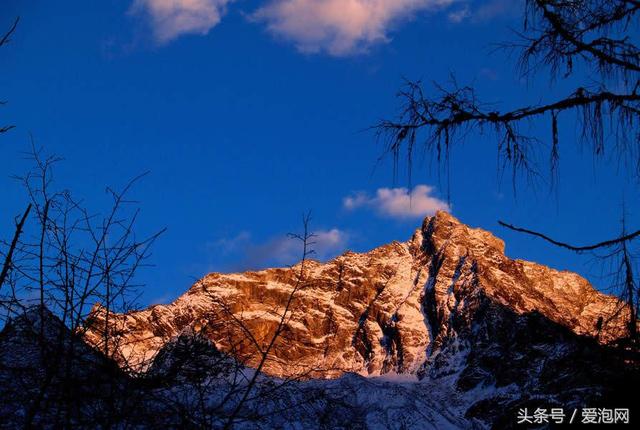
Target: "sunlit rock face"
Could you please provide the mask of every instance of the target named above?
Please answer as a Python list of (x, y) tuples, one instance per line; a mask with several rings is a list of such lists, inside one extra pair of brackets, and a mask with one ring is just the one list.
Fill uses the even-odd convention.
[[(624, 311), (613, 318), (608, 318), (619, 305), (616, 298), (599, 293), (586, 280), (574, 273), (557, 271), (537, 264), (505, 257), (504, 242), (486, 231), (468, 227), (446, 212), (427, 218), (409, 241), (387, 244), (366, 253), (348, 252), (326, 263), (307, 261), (290, 268), (231, 274), (208, 274), (172, 304), (154, 306), (142, 311), (108, 316), (109, 323), (105, 324), (105, 310), (99, 306), (95, 307), (86, 335), (88, 342), (100, 348), (105, 325), (113, 333), (110, 349), (118, 351), (117, 359), (135, 370), (145, 370), (162, 346), (187, 330), (204, 335), (220, 350), (239, 358), (248, 365), (255, 367), (272, 339), (291, 294), (295, 289), (281, 335), (277, 337), (263, 370), (273, 376), (337, 377), (347, 371), (374, 376), (390, 373), (410, 373), (420, 377), (456, 375), (455, 382), (470, 388), (481, 382), (487, 370), (493, 384), (503, 377), (505, 385), (514, 379), (491, 367), (498, 353), (509, 356), (510, 345), (517, 346), (519, 357), (532, 353), (533, 343), (553, 345), (542, 356), (559, 358), (567, 350), (555, 350), (556, 343), (577, 334), (608, 342), (624, 334)], [(601, 316), (604, 321), (601, 330), (596, 329)]]

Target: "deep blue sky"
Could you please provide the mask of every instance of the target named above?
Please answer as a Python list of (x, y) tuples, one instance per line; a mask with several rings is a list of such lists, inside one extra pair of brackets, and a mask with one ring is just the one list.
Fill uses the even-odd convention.
[[(12, 43), (1, 50), (0, 97), (10, 103), (0, 109), (0, 119), (17, 127), (0, 138), (0, 235), (6, 239), (12, 232), (12, 219), (25, 205), (25, 196), (10, 175), (23, 173), (28, 167), (19, 154), (29, 147), (29, 134), (47, 151), (66, 158), (57, 171), (57, 182), (99, 209), (105, 201), (104, 186), (122, 186), (127, 179), (150, 169), (151, 173), (133, 193), (142, 204), (141, 231), (169, 228), (154, 249), (154, 265), (140, 274), (147, 287), (142, 299), (145, 303), (169, 300), (187, 289), (193, 281), (209, 271), (223, 271), (278, 262), (268, 256), (286, 233), (300, 229), (300, 214), (312, 209), (314, 227), (322, 231), (339, 230), (345, 247), (360, 251), (394, 240), (407, 240), (421, 220), (388, 218), (367, 206), (351, 212), (343, 208), (343, 198), (359, 190), (373, 195), (380, 188), (408, 185), (403, 174), (394, 183), (390, 161), (375, 166), (382, 149), (367, 128), (382, 118), (394, 117), (398, 106), (395, 95), (404, 78), (444, 82), (453, 71), (460, 83), (474, 83), (485, 100), (513, 107), (529, 101), (548, 100), (570, 91), (570, 85), (561, 80), (552, 85), (545, 79), (523, 82), (505, 52), (493, 52), (492, 43), (510, 39), (509, 26), (519, 27), (519, 16), (508, 8), (474, 19), (472, 13), (483, 1), (469, 4), (470, 18), (454, 24), (448, 14), (459, 9), (413, 13), (385, 28), (388, 38), (353, 52), (302, 52), (291, 39), (275, 35), (250, 16), (264, 2), (252, 0), (232, 2), (221, 22), (204, 35), (186, 34), (161, 43), (151, 35), (151, 23), (142, 14), (130, 14), (132, 0), (50, 2), (10, 0), (3, 2), (0, 24), (5, 29), (17, 14), (22, 18)], [(494, 136), (473, 136), (453, 154), (451, 162), (451, 201), (453, 214), (469, 225), (487, 228), (506, 240), (508, 255), (576, 271), (602, 286), (588, 256), (576, 256), (500, 228), (497, 219), (534, 227), (560, 239), (581, 244), (614, 236), (624, 198), (631, 215), (640, 210), (629, 175), (614, 162), (598, 162), (597, 170), (588, 150), (576, 151), (574, 115), (561, 116), (561, 183), (554, 194), (544, 184), (536, 193), (522, 182), (515, 197), (508, 176), (501, 181), (496, 174), (496, 145)], [(428, 163), (416, 167), (412, 182), (436, 187), (435, 197), (445, 198), (446, 183)], [(530, 130), (547, 133), (546, 125), (533, 123)]]

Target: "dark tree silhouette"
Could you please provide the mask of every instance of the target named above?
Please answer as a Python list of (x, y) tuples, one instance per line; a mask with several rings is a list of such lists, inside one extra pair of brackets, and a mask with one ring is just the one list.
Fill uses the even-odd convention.
[[(12, 263), (12, 257), (25, 224), (31, 209), (31, 205), (29, 205), (24, 212), (22, 216), (16, 222), (15, 232), (8, 251), (5, 257), (0, 273), (0, 290), (5, 281)], [(0, 48), (10, 42), (10, 37), (15, 32), (20, 18), (16, 18), (13, 24), (5, 34), (0, 39)], [(8, 126), (0, 126), (0, 134), (5, 133), (15, 127), (9, 124)], [(4, 101), (0, 101), (0, 106), (7, 103)]]
[(27, 219), (31, 210), (32, 206), (30, 203), (21, 218), (16, 223), (16, 229), (8, 250), (6, 254), (0, 275), (0, 288), (2, 287), (9, 272), (13, 259), (13, 255), (18, 244), (19, 239), (22, 233)]
[[(16, 337), (4, 336), (3, 341), (16, 338), (20, 344), (7, 349), (26, 349), (26, 357), (16, 362), (4, 356), (2, 371), (14, 375), (11, 382), (16, 391), (13, 397), (25, 407), (22, 425), (26, 428), (40, 427), (46, 420), (56, 427), (71, 428), (84, 422), (111, 428), (127, 409), (127, 402), (133, 405), (124, 372), (113, 361), (109, 329), (104, 331), (105, 337), (96, 350), (88, 347), (83, 338), (93, 303), (101, 303), (106, 313), (105, 324), (110, 324), (109, 315), (115, 312), (125, 312), (132, 309), (139, 285), (135, 283), (135, 274), (148, 260), (152, 245), (164, 230), (142, 238), (137, 237), (135, 231), (139, 210), (128, 195), (134, 185), (143, 175), (130, 181), (119, 191), (107, 187), (106, 192), (111, 201), (105, 216), (90, 211), (67, 190), (56, 190), (52, 172), (60, 157), (46, 156), (34, 148), (28, 155), (35, 167), (26, 174), (17, 178), (24, 188), (30, 204), (18, 224), (12, 243), (0, 242), (0, 254), (5, 262), (2, 272), (3, 285), (0, 291), (0, 325), (2, 332), (16, 330), (22, 334)], [(85, 408), (77, 408), (80, 401)]]
[[(435, 91), (429, 94), (420, 81), (408, 82), (399, 94), (402, 104), (399, 117), (394, 120), (384, 120), (376, 126), (378, 135), (385, 143), (385, 153), (393, 156), (396, 168), (401, 155), (405, 154), (411, 174), (413, 157), (417, 150), (432, 154), (447, 169), (450, 150), (471, 134), (492, 131), (497, 138), (497, 147), (502, 169), (510, 168), (515, 192), (516, 178), (521, 173), (528, 179), (540, 178), (541, 166), (534, 155), (544, 150), (548, 151), (549, 166), (553, 185), (560, 159), (560, 128), (571, 112), (577, 115), (577, 125), (581, 138), (577, 145), (588, 143), (597, 159), (610, 152), (619, 155), (636, 178), (640, 179), (640, 51), (637, 43), (640, 0), (527, 0), (525, 4), (523, 26), (512, 42), (502, 44), (501, 48), (519, 51), (518, 67), (524, 76), (548, 76), (552, 81), (560, 77), (573, 83), (575, 89), (567, 95), (538, 104), (498, 110), (482, 101), (472, 86), (459, 86), (453, 78), (449, 86), (435, 84)], [(542, 238), (555, 245), (578, 252), (616, 249), (608, 257), (616, 256), (624, 273), (628, 273), (621, 296), (628, 308), (630, 337), (637, 337), (638, 283), (633, 276), (636, 255), (630, 249), (640, 232), (628, 233), (624, 227), (621, 236), (587, 246), (575, 246), (554, 239), (530, 229), (525, 229), (501, 222), (504, 227)], [(525, 133), (522, 126), (533, 121), (549, 121), (551, 134), (547, 139), (534, 133)], [(582, 78), (578, 70), (587, 72), (588, 78)]]

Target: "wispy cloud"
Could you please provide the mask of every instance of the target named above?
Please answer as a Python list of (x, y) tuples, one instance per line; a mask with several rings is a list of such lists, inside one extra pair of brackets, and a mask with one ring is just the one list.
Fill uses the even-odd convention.
[(134, 0), (129, 12), (135, 15), (142, 15), (148, 18), (153, 32), (153, 39), (160, 44), (164, 44), (182, 35), (189, 34), (205, 35), (220, 22), (222, 17), (225, 13), (227, 5), (235, 0)]
[[(229, 266), (234, 270), (257, 269), (278, 265), (278, 266), (294, 264), (301, 259), (303, 250), (301, 241), (287, 236), (276, 237), (264, 242), (255, 242), (249, 232), (242, 232), (234, 237), (217, 240), (208, 245), (210, 252), (223, 255), (228, 259), (235, 261)], [(314, 236), (310, 241), (310, 247), (314, 252), (310, 257), (323, 261), (335, 256), (345, 250), (350, 238), (347, 233), (337, 228), (315, 231)]]
[(499, 16), (510, 15), (514, 15), (520, 12), (523, 7), (523, 2), (519, 2), (511, 0), (489, 0), (484, 2), (479, 6), (474, 14), (474, 20), (484, 22), (492, 20)]
[(268, 30), (275, 35), (293, 42), (300, 51), (309, 53), (326, 52), (332, 55), (342, 56), (364, 51), (373, 44), (388, 41), (390, 28), (395, 24), (413, 18), (419, 11), (443, 9), (457, 0), (271, 0), (268, 4), (258, 9), (252, 16), (254, 20), (266, 23)]
[(382, 216), (399, 219), (405, 219), (418, 218), (433, 214), (439, 210), (450, 211), (450, 205), (434, 196), (435, 188), (427, 185), (417, 185), (411, 191), (406, 188), (381, 188), (376, 191), (375, 197), (363, 192), (356, 193), (343, 199), (343, 207), (348, 210), (354, 210), (360, 208), (369, 208), (374, 210)]
[(470, 21), (476, 23), (482, 23), (490, 21), (499, 17), (520, 14), (522, 10), (522, 2), (518, 2), (513, 0), (479, 0), (473, 1), (467, 0), (460, 8), (449, 13), (448, 16), (449, 21), (456, 24), (466, 21)]
[(448, 14), (448, 20), (453, 23), (459, 23), (463, 21), (471, 16), (471, 12), (468, 5), (464, 5), (462, 8), (452, 11)]

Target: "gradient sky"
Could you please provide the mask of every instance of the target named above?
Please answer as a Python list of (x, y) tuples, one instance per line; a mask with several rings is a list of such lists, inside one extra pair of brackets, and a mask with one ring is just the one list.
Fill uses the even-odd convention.
[[(55, 176), (61, 188), (69, 188), (94, 209), (105, 207), (105, 185), (120, 186), (141, 172), (152, 171), (133, 192), (142, 205), (141, 232), (169, 229), (156, 245), (152, 261), (156, 266), (139, 273), (147, 287), (141, 299), (144, 304), (172, 300), (208, 271), (227, 271), (291, 263), (297, 252), (285, 239), (286, 233), (299, 231), (302, 212), (313, 211), (313, 228), (319, 232), (318, 255), (323, 259), (347, 249), (363, 251), (392, 240), (407, 240), (427, 212), (447, 206), (447, 180), (428, 159), (413, 172), (413, 205), (406, 205), (408, 184), (404, 171), (394, 180), (390, 159), (377, 164), (382, 148), (368, 128), (382, 118), (393, 118), (399, 105), (395, 95), (405, 78), (445, 82), (452, 73), (461, 84), (474, 84), (485, 101), (507, 107), (556, 98), (571, 91), (571, 82), (521, 79), (510, 56), (491, 45), (511, 38), (510, 28), (520, 28), (520, 10), (509, 0), (376, 0), (368, 3), (356, 0), (132, 0), (84, 1), (4, 0), (0, 28), (7, 28), (18, 14), (22, 19), (12, 42), (1, 50), (0, 97), (10, 103), (0, 109), (0, 123), (15, 123), (16, 129), (0, 137), (0, 237), (11, 236), (13, 217), (25, 207), (25, 195), (10, 175), (23, 173), (28, 167), (20, 153), (29, 148), (30, 134), (45, 151), (65, 157)], [(536, 190), (521, 182), (514, 196), (509, 176), (498, 176), (495, 136), (472, 136), (452, 153), (450, 176), (450, 209), (463, 223), (488, 229), (507, 241), (507, 255), (579, 272), (601, 287), (607, 285), (589, 256), (577, 256), (498, 227), (497, 219), (536, 228), (562, 240), (582, 245), (615, 236), (624, 201), (631, 216), (640, 210), (635, 184), (613, 155), (595, 162), (587, 149), (577, 150), (574, 114), (560, 116), (561, 147), (560, 184), (553, 193), (544, 183)], [(549, 133), (547, 123), (531, 123), (530, 130), (544, 139)]]

